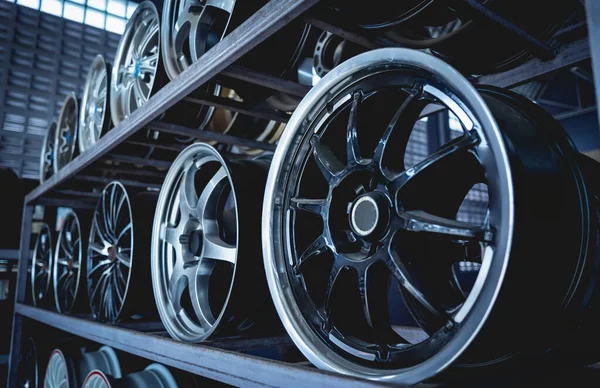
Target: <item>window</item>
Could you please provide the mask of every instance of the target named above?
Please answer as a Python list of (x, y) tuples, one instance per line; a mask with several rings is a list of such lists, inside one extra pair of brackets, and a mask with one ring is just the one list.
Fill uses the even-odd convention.
[(20, 5), (39, 10), (43, 12), (109, 31), (120, 34), (123, 33), (128, 19), (130, 18), (137, 7), (138, 3), (128, 0), (5, 0), (13, 3), (15, 2)]

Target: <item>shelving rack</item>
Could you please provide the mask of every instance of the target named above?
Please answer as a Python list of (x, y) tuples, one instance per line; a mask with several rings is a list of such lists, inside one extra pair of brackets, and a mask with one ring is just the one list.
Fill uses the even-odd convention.
[[(170, 162), (147, 159), (115, 153), (117, 147), (125, 143), (137, 144), (129, 137), (143, 128), (184, 136), (192, 136), (200, 140), (250, 147), (272, 151), (274, 145), (227, 135), (192, 129), (157, 121), (159, 115), (182, 99), (229, 109), (258, 117), (286, 122), (289, 116), (273, 110), (257, 109), (244, 103), (216, 97), (193, 98), (188, 96), (200, 86), (218, 75), (233, 78), (300, 97), (308, 93), (309, 87), (241, 67), (235, 64), (237, 60), (294, 19), (299, 18), (321, 29), (326, 30), (370, 49), (393, 46), (393, 42), (385, 39), (368, 37), (353, 29), (323, 18), (312, 9), (320, 0), (272, 0), (204, 55), (177, 78), (161, 89), (139, 109), (100, 139), (94, 147), (76, 158), (64, 168), (26, 196), (22, 217), (20, 250), (9, 367), (9, 386), (15, 386), (23, 321), (30, 319), (124, 351), (229, 384), (248, 386), (327, 386), (331, 387), (376, 386), (380, 384), (322, 371), (313, 368), (275, 361), (239, 353), (245, 347), (284, 343), (290, 339), (260, 339), (231, 347), (231, 339), (200, 345), (187, 344), (146, 332), (143, 327), (101, 324), (79, 316), (61, 314), (25, 305), (25, 292), (30, 251), (30, 235), (33, 209), (36, 204), (77, 208), (92, 208), (97, 194), (66, 187), (68, 182), (79, 181), (105, 183), (112, 179), (96, 176), (89, 171), (104, 168), (98, 162), (113, 160), (150, 167), (167, 168)], [(550, 58), (532, 60), (508, 72), (475, 78), (474, 82), (506, 87), (515, 86), (549, 73), (591, 58), (595, 76), (600, 77), (600, 3), (595, 0), (586, 0), (588, 29), (588, 39), (571, 42)], [(121, 180), (125, 185), (141, 187), (161, 187), (150, 180), (162, 178), (161, 172), (135, 169), (136, 179)], [(600, 101), (600, 82), (595, 82), (596, 95)], [(109, 166), (125, 175), (133, 171)], [(163, 146), (176, 151), (181, 145)]]

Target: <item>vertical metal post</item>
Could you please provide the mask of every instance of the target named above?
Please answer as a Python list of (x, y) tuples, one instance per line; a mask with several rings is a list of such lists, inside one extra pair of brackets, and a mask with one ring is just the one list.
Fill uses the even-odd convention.
[[(600, 2), (597, 0), (585, 0), (590, 49), (591, 54), (593, 74), (595, 83), (596, 104), (600, 103)], [(600, 110), (597, 110), (599, 120), (600, 122)]]
[[(26, 203), (23, 208), (21, 228), (21, 236), (18, 269), (16, 280), (15, 295), (15, 307), (14, 311), (16, 311), (16, 304), (25, 302), (27, 279), (30, 256), (30, 245), (31, 229), (34, 205)], [(16, 387), (18, 376), (18, 367), (20, 356), (23, 317), (13, 312), (13, 323), (11, 337), (11, 344), (9, 360), (8, 378), (7, 387)]]

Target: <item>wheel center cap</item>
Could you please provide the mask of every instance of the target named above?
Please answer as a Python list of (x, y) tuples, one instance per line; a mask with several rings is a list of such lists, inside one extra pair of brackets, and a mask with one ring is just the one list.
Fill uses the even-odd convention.
[(117, 254), (117, 250), (115, 246), (110, 246), (108, 249), (108, 253), (109, 259), (111, 262), (115, 262), (116, 260)]
[(140, 74), (141, 61), (136, 61), (134, 69), (134, 75), (133, 73), (134, 78), (138, 78)]
[(180, 235), (180, 243), (185, 246), (186, 246), (190, 254), (194, 256), (199, 256), (202, 254), (203, 242), (202, 230), (194, 230), (188, 234)]
[(377, 236), (386, 228), (389, 218), (389, 206), (384, 196), (378, 193), (367, 193), (357, 198), (352, 204), (350, 212), (350, 224), (353, 232), (361, 237)]

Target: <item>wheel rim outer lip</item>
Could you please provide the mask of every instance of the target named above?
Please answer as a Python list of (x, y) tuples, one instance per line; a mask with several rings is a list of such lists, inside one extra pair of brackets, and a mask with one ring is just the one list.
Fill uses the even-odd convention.
[[(444, 62), (428, 54), (406, 49), (392, 48), (371, 51), (353, 58), (340, 65), (324, 77), (317, 86), (312, 88), (293, 114), (275, 152), (267, 181), (263, 210), (262, 227), (264, 262), (269, 288), (278, 313), (290, 337), (306, 357), (319, 368), (369, 379), (414, 384), (424, 380), (445, 369), (460, 356), (474, 339), (489, 315), (500, 289), (507, 268), (514, 226), (514, 193), (508, 159), (500, 131), (490, 111), (477, 91), (460, 73)], [(412, 367), (400, 370), (384, 370), (360, 366), (350, 362), (328, 349), (319, 350), (312, 338), (311, 329), (300, 312), (293, 310), (294, 305), (289, 301), (295, 299), (288, 285), (287, 272), (279, 270), (276, 258), (281, 252), (275, 246), (276, 235), (273, 230), (273, 224), (279, 179), (278, 175), (285, 172), (286, 154), (291, 147), (305, 117), (319, 101), (326, 98), (328, 92), (351, 74), (385, 62), (395, 62), (423, 69), (440, 77), (462, 94), (461, 98), (471, 103), (472, 111), (482, 126), (493, 130), (493, 136), (490, 140), (491, 153), (502, 161), (496, 163), (500, 179), (505, 178), (504, 191), (508, 198), (498, 198), (505, 228), (498, 235), (498, 241), (506, 242), (505, 247), (496, 246), (494, 257), (499, 257), (504, 260), (492, 260), (488, 275), (477, 299), (455, 335), (446, 346), (429, 359)], [(322, 348), (327, 345), (316, 343)], [(490, 276), (495, 272), (497, 277)]]
[[(157, 52), (158, 56), (157, 61), (157, 67), (155, 75), (151, 85), (149, 86), (150, 90), (148, 97), (149, 98), (154, 94), (158, 76), (160, 71), (159, 67), (161, 63), (161, 28), (160, 24), (161, 18), (155, 5), (150, 1), (143, 1), (136, 9), (127, 23), (123, 34), (119, 42), (111, 73), (110, 86), (110, 112), (113, 123), (117, 125), (126, 118), (120, 117), (117, 109), (120, 102), (117, 97), (117, 84), (119, 69), (123, 64), (121, 62), (126, 55), (130, 45), (132, 44), (131, 40), (135, 31), (137, 20), (143, 12), (147, 10), (154, 14), (158, 24), (158, 35)], [(132, 114), (140, 107), (137, 107)]]
[(59, 297), (57, 287), (57, 271), (59, 246), (63, 232), (64, 233), (64, 220), (63, 222), (63, 227), (59, 233), (57, 240), (57, 245), (54, 252), (54, 257), (52, 269), (54, 296), (56, 307), (59, 313), (69, 313), (76, 303), (79, 291), (79, 287), (81, 271), (82, 257), (82, 250), (83, 246), (82, 241), (81, 227), (79, 219), (74, 211), (69, 211), (64, 218), (65, 221), (72, 216), (75, 220), (79, 234), (79, 240), (80, 247), (78, 260), (79, 268), (77, 268), (76, 282), (75, 286), (73, 302), (67, 311), (62, 311), (60, 307)]
[(73, 135), (69, 151), (69, 160), (70, 162), (75, 154), (75, 148), (78, 141), (77, 137), (78, 131), (79, 116), (78, 112), (79, 106), (75, 92), (70, 92), (65, 99), (58, 120), (54, 137), (54, 150), (53, 161), (54, 175), (65, 166), (60, 164), (60, 157), (58, 157), (59, 151), (59, 146), (60, 142), (59, 139), (61, 131), (61, 127), (60, 126), (66, 113), (66, 108), (70, 103), (74, 104), (76, 113), (75, 112), (74, 128), (72, 129)]
[[(87, 115), (86, 108), (88, 97), (90, 91), (92, 76), (96, 70), (101, 68), (105, 70), (107, 79), (106, 86), (107, 91), (104, 102), (103, 111), (103, 119), (99, 124), (101, 127), (101, 131), (100, 135), (101, 137), (107, 125), (105, 125), (108, 117), (111, 115), (107, 112), (108, 102), (110, 98), (110, 73), (108, 64), (102, 55), (98, 54), (93, 61), (88, 72), (83, 94), (79, 119), (79, 130), (87, 130), (86, 121)], [(83, 153), (87, 148), (84, 140), (84, 136), (80, 135), (78, 138), (78, 144), (80, 152)], [(94, 144), (93, 142), (90, 147)]]
[(50, 251), (50, 261), (47, 266), (46, 271), (48, 272), (52, 267), (53, 263), (52, 240), (49, 226), (45, 223), (43, 223), (34, 248), (32, 264), (31, 277), (32, 296), (33, 304), (36, 306), (47, 294), (50, 285), (51, 277), (49, 273), (45, 287), (44, 296), (38, 300), (37, 295), (35, 288), (35, 277), (36, 259), (40, 243), (40, 239), (42, 235), (44, 230), (48, 231), (45, 234), (47, 235), (49, 240), (48, 244)]
[(63, 364), (65, 368), (65, 375), (67, 383), (67, 388), (69, 388), (70, 384), (69, 383), (69, 378), (68, 367), (65, 356), (64, 356), (63, 352), (58, 349), (54, 349), (52, 352), (48, 362), (48, 365), (46, 369), (46, 374), (49, 369), (48, 367), (50, 366), (52, 360), (55, 355), (59, 356), (62, 360)]
[[(113, 181), (105, 187), (101, 196), (97, 203), (96, 210), (92, 219), (92, 225), (90, 231), (88, 242), (88, 247), (86, 260), (88, 261), (87, 270), (88, 272), (94, 267), (89, 264), (90, 259), (91, 245), (93, 238), (94, 220), (96, 216), (96, 212), (101, 205), (102, 205), (105, 192), (113, 185), (118, 186), (123, 192), (125, 196), (128, 209), (129, 219), (132, 224), (130, 230), (131, 237), (130, 263), (127, 279), (127, 285), (124, 292), (123, 302), (116, 316), (115, 322), (119, 321), (126, 305), (130, 286), (133, 267), (134, 255), (135, 227), (131, 203), (129, 195), (124, 185), (117, 181)], [(95, 319), (99, 319), (93, 307), (91, 298), (88, 298), (90, 309), (95, 318)], [(89, 285), (89, 279), (86, 272), (86, 279), (88, 279), (88, 295), (91, 295), (91, 291)]]
[(153, 225), (151, 244), (151, 270), (152, 284), (157, 308), (162, 321), (170, 335), (174, 338), (189, 342), (200, 342), (206, 340), (217, 330), (222, 318), (227, 310), (237, 274), (237, 265), (234, 265), (233, 275), (228, 295), (219, 314), (211, 328), (201, 335), (183, 336), (174, 329), (171, 325), (171, 314), (167, 311), (170, 307), (162, 299), (169, 301), (168, 290), (163, 290), (162, 271), (162, 263), (158, 251), (162, 251), (159, 239), (161, 225), (163, 221), (162, 213), (167, 206), (175, 180), (178, 176), (181, 169), (179, 165), (184, 163), (187, 158), (203, 151), (212, 155), (216, 160), (226, 171), (236, 209), (236, 229), (238, 233), (238, 239), (236, 245), (239, 253), (239, 236), (240, 228), (238, 207), (238, 203), (233, 182), (231, 177), (232, 173), (229, 166), (217, 150), (213, 147), (205, 143), (194, 143), (182, 151), (177, 157), (173, 163), (166, 176), (161, 189), (156, 207)]

